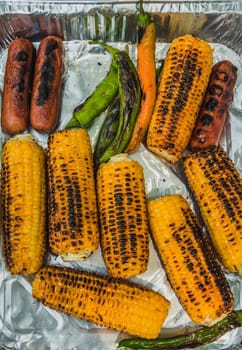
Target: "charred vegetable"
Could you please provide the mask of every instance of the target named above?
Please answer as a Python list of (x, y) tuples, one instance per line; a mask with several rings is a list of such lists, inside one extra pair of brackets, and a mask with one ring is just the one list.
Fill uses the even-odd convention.
[(131, 59), (126, 51), (119, 50), (103, 43), (99, 43), (113, 56), (113, 60), (115, 61), (118, 74), (118, 84), (120, 99), (120, 113), (118, 129), (115, 137), (111, 143), (107, 148), (104, 153), (100, 159), (100, 162), (104, 162), (108, 161), (111, 157), (115, 155), (123, 152), (129, 142), (140, 107), (141, 95), (141, 90), (138, 76), (137, 71)]
[(130, 152), (136, 149), (145, 136), (152, 113), (156, 97), (156, 76), (155, 53), (155, 25), (148, 14), (143, 10), (143, 1), (140, 0), (140, 12), (138, 16), (137, 31), (137, 70), (140, 81), (142, 93), (141, 104), (140, 110), (136, 120), (132, 136), (126, 149), (126, 152)]
[(98, 204), (100, 220), (101, 236), (101, 245), (103, 257), (107, 268), (109, 272), (113, 277), (128, 278), (137, 275), (146, 271), (149, 257), (149, 233), (143, 169), (141, 165), (137, 162), (128, 158), (126, 154), (120, 154), (113, 157), (106, 163), (100, 164), (97, 174), (97, 184)]
[(242, 216), (242, 182), (240, 175), (232, 161), (227, 155), (221, 146), (213, 146), (206, 150), (198, 151), (185, 158), (183, 166), (191, 190), (200, 209), (203, 220), (222, 263), (229, 271), (242, 275)]
[(144, 349), (165, 350), (169, 350), (182, 349), (187, 347), (194, 348), (213, 342), (219, 338), (227, 332), (235, 328), (242, 326), (242, 310), (237, 310), (229, 314), (226, 318), (222, 320), (210, 327), (204, 327), (190, 334), (181, 335), (168, 338), (158, 338), (153, 340), (139, 339), (124, 339), (119, 342), (118, 347), (123, 347), (126, 349)]
[(97, 142), (95, 147), (94, 154), (94, 164), (95, 170), (97, 170), (99, 163), (100, 159), (108, 146), (109, 146), (115, 137), (118, 129), (120, 113), (119, 114), (120, 108), (120, 99), (119, 95), (118, 95), (113, 102), (112, 102), (107, 111), (107, 116), (105, 119), (101, 129), (99, 133)]
[(148, 201), (148, 207), (150, 227), (154, 242), (170, 283), (181, 304), (193, 322), (199, 324), (210, 326), (215, 323), (224, 318), (233, 310), (234, 304), (233, 296), (220, 264), (217, 259), (216, 255), (210, 244), (188, 202), (180, 194), (172, 194)]
[(118, 92), (118, 82), (117, 84), (118, 77), (118, 73), (114, 59), (111, 63), (109, 71), (105, 78), (102, 80), (90, 96), (82, 103), (75, 108), (73, 112), (73, 116), (66, 126), (66, 129), (76, 127), (82, 127), (86, 128), (89, 127), (96, 117), (100, 115), (106, 109), (116, 96)]
[(150, 289), (109, 277), (64, 267), (49, 266), (41, 269), (36, 276), (33, 285), (32, 296), (47, 306), (70, 315), (81, 318), (101, 326), (110, 328), (150, 339), (157, 337), (161, 327), (168, 313), (170, 303), (160, 294)]
[(2, 156), (2, 172), (1, 176), (2, 184), (2, 196), (3, 240), (3, 251), (7, 268), (13, 274), (18, 274), (29, 275), (38, 271), (43, 264), (46, 247), (46, 187), (45, 164), (45, 154), (43, 149), (34, 139), (30, 134), (23, 134), (8, 139), (4, 145)]
[(213, 53), (212, 49), (207, 42), (191, 35), (186, 35), (175, 38), (171, 44), (165, 59), (155, 104), (148, 130), (147, 139), (147, 145), (148, 149), (169, 162), (177, 162), (182, 156), (188, 144), (207, 86), (213, 62)]
[(80, 128), (71, 130), (63, 130), (52, 133), (48, 138), (47, 157), (48, 185), (48, 192), (49, 244), (50, 248), (53, 253), (61, 256), (65, 260), (82, 260), (86, 258), (99, 247), (99, 236), (96, 197), (93, 163), (91, 145), (89, 135), (86, 129)]

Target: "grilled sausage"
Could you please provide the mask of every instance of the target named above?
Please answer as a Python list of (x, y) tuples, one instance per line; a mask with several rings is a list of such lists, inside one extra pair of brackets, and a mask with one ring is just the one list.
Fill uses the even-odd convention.
[(23, 132), (28, 128), (30, 100), (30, 92), (32, 81), (32, 77), (35, 54), (35, 49), (32, 43), (28, 39), (17, 38), (10, 43), (8, 50), (8, 54), (5, 71), (1, 115), (1, 125), (3, 132), (13, 135)]
[(193, 151), (201, 149), (205, 149), (213, 145), (218, 145), (225, 123), (228, 117), (229, 108), (233, 100), (233, 92), (237, 77), (237, 69), (228, 59), (215, 64), (212, 70), (210, 79), (203, 102), (189, 143), (189, 148)]
[(63, 59), (63, 52), (64, 52), (62, 39), (56, 36), (51, 36), (46, 37), (41, 41), (37, 52), (32, 93), (30, 113), (30, 123), (32, 128), (40, 132), (51, 132), (56, 126), (59, 118), (62, 81)]

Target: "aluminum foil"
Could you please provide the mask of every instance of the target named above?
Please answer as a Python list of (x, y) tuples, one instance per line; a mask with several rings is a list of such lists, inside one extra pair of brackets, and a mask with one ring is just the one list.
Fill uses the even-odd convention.
[[(73, 108), (92, 92), (107, 72), (111, 61), (110, 55), (97, 45), (90, 45), (88, 40), (96, 38), (108, 41), (111, 45), (127, 50), (136, 65), (136, 47), (134, 43), (134, 30), (136, 14), (136, 3), (131, 1), (107, 2), (99, 1), (95, 2), (87, 1), (67, 3), (63, 1), (49, 3), (44, 1), (41, 5), (34, 2), (0, 2), (0, 31), (5, 28), (6, 34), (2, 41), (2, 48), (0, 52), (0, 92), (2, 92), (8, 42), (20, 32), (26, 37), (37, 39), (46, 34), (60, 31), (64, 39), (65, 51), (65, 66), (63, 78), (63, 96), (60, 122), (57, 128), (62, 130), (71, 117)], [(76, 318), (70, 317), (42, 305), (32, 298), (31, 290), (32, 277), (13, 276), (5, 269), (3, 257), (0, 261), (0, 349), (67, 350), (115, 350), (119, 339), (128, 336)], [(157, 68), (161, 65), (172, 38), (193, 30), (207, 40), (213, 48), (214, 62), (227, 58), (238, 67), (238, 78), (234, 93), (234, 100), (230, 110), (230, 115), (221, 142), (242, 176), (242, 60), (241, 56), (242, 44), (241, 30), (233, 31), (232, 26), (238, 25), (237, 18), (241, 18), (237, 2), (216, 3), (215, 1), (201, 3), (197, 1), (184, 3), (179, 1), (174, 3), (160, 2), (145, 2), (146, 9), (153, 13), (157, 24), (159, 39), (156, 46), (156, 58)], [(160, 292), (171, 302), (170, 311), (161, 331), (161, 335), (173, 335), (186, 332), (196, 328), (181, 306), (169, 284), (153, 245), (150, 240), (150, 259), (147, 271), (131, 280)], [(153, 198), (171, 193), (180, 193), (187, 199), (194, 209), (194, 205), (178, 167), (167, 165), (141, 145), (131, 156), (142, 164), (144, 170), (147, 198)], [(66, 266), (107, 274), (100, 248), (84, 262), (64, 262), (59, 258), (48, 253), (46, 264)], [(201, 350), (231, 349), (242, 349), (242, 329), (238, 328), (231, 331), (212, 344), (200, 347)], [(235, 298), (235, 309), (242, 309), (242, 280), (238, 276), (225, 272)], [(98, 132), (106, 114), (102, 113), (89, 130), (93, 147), (96, 143)], [(47, 135), (42, 135), (30, 130), (41, 145), (46, 148)], [(20, 11), (23, 22), (20, 28), (13, 24), (13, 16), (19, 16)], [(121, 33), (113, 31), (105, 32), (107, 22), (113, 30), (120, 24)], [(1, 20), (1, 12), (5, 14), (2, 18), (9, 16), (9, 29)], [(188, 21), (180, 23), (182, 11)], [(43, 27), (42, 16), (44, 12), (47, 24)], [(2, 144), (7, 136), (1, 133)], [(115, 15), (110, 21), (110, 12)], [(34, 44), (38, 47), (38, 39)], [(226, 12), (221, 11), (221, 5)], [(189, 13), (194, 10), (198, 12)], [(218, 24), (220, 35), (217, 29)]]

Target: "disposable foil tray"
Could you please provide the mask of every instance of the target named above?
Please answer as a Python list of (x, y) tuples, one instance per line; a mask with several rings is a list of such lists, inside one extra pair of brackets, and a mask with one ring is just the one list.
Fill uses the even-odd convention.
[[(110, 57), (99, 45), (90, 45), (89, 40), (102, 40), (114, 46), (127, 50), (136, 65), (135, 29), (137, 18), (138, 4), (134, 1), (60, 1), (0, 1), (0, 99), (2, 95), (4, 73), (9, 43), (16, 37), (30, 38), (37, 47), (41, 39), (48, 34), (56, 34), (63, 38), (65, 49), (65, 55), (63, 83), (62, 111), (58, 129), (63, 129), (72, 114), (73, 108), (92, 92), (107, 72), (110, 64)], [(241, 1), (144, 1), (144, 9), (151, 14), (155, 22), (157, 39), (156, 52), (156, 63), (159, 68), (173, 38), (186, 34), (193, 34), (209, 42), (213, 49), (214, 63), (222, 59), (228, 59), (238, 67), (238, 78), (234, 93), (234, 99), (227, 124), (221, 140), (222, 144), (242, 176), (242, 24)], [(32, 277), (13, 276), (6, 270), (3, 257), (0, 256), (0, 349), (43, 350), (115, 350), (118, 340), (128, 335), (116, 332), (47, 308), (32, 298)], [(150, 241), (150, 259), (147, 271), (131, 280), (161, 293), (171, 302), (171, 308), (160, 335), (169, 336), (187, 332), (196, 327), (182, 308), (170, 286), (152, 243)], [(171, 193), (180, 193), (194, 206), (183, 177), (175, 167), (168, 166), (141, 144), (137, 151), (130, 156), (140, 162), (144, 169), (147, 198), (153, 198)], [(46, 262), (51, 265), (66, 266), (107, 274), (100, 248), (84, 262), (65, 262), (49, 253)], [(242, 349), (242, 329), (238, 328), (229, 332), (213, 343), (199, 348), (204, 350), (229, 349)], [(235, 298), (235, 309), (242, 309), (242, 279), (233, 274), (225, 273)], [(88, 130), (94, 147), (105, 113), (102, 113)], [(47, 135), (42, 135), (30, 130), (40, 144), (46, 148)], [(8, 136), (1, 132), (1, 146)]]

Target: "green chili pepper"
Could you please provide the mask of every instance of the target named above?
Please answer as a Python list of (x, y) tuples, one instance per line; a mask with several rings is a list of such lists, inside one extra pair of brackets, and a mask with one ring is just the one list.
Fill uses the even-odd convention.
[(190, 334), (185, 335), (181, 335), (168, 338), (159, 338), (151, 340), (143, 339), (136, 338), (124, 339), (119, 342), (118, 347), (123, 347), (127, 349), (131, 349), (168, 350), (182, 349), (186, 347), (194, 348), (203, 345), (213, 342), (223, 335), (228, 331), (238, 327), (242, 327), (242, 310), (237, 310), (230, 313), (227, 317), (220, 321), (210, 327), (204, 327)]
[[(139, 5), (139, 10), (138, 19), (137, 23), (139, 27), (145, 27), (149, 24), (151, 23), (151, 19), (149, 14), (148, 13), (144, 11), (143, 4), (143, 0), (140, 0), (139, 3), (140, 7)], [(142, 34), (141, 32), (140, 34)]]
[(100, 43), (103, 47), (107, 49), (112, 55), (117, 67), (118, 73), (119, 94), (120, 98), (120, 113), (119, 124), (117, 132), (115, 137), (111, 143), (101, 157), (100, 162), (107, 162), (110, 158), (116, 154), (122, 153), (126, 147), (131, 137), (135, 122), (140, 108), (141, 96), (141, 90), (139, 80), (136, 69), (131, 59), (126, 51), (119, 50), (103, 43)]
[(96, 171), (98, 169), (97, 168), (100, 163), (101, 156), (102, 156), (106, 149), (111, 143), (116, 135), (118, 128), (119, 124), (120, 110), (120, 99), (119, 94), (110, 105), (107, 111), (107, 115), (105, 119), (101, 129), (98, 135), (98, 139), (95, 147), (94, 154), (94, 165)]
[(100, 83), (89, 97), (82, 103), (75, 108), (71, 119), (68, 123), (65, 128), (68, 129), (74, 127), (81, 127), (85, 128), (89, 127), (96, 117), (102, 113), (114, 99), (118, 92), (118, 84), (117, 82), (118, 78), (118, 74), (116, 66), (116, 63), (112, 60), (108, 74), (106, 76)]

